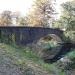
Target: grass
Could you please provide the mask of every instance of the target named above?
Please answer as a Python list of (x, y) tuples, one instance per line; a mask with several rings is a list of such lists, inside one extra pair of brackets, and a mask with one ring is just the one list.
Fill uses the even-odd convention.
[(57, 68), (54, 64), (48, 64), (44, 62), (41, 58), (38, 58), (40, 57), (36, 55), (38, 54), (36, 54), (29, 49), (30, 48), (25, 48), (19, 47), (15, 45), (13, 46), (14, 45), (9, 45), (2, 43), (0, 44), (0, 48), (6, 50), (6, 54), (7, 54), (13, 58), (14, 58), (14, 62), (19, 65), (25, 65), (26, 63), (26, 65), (30, 64), (35, 67), (37, 67), (43, 70), (48, 72), (49, 73), (56, 73), (58, 75), (65, 75), (64, 72), (63, 72)]
[(75, 58), (75, 49), (72, 50), (72, 51), (67, 54), (67, 55), (70, 59)]

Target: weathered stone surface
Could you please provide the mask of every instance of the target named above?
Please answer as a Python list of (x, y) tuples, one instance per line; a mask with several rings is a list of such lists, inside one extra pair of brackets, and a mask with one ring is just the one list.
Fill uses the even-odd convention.
[[(19, 45), (22, 45), (24, 46), (30, 43), (30, 44), (40, 39), (40, 38), (44, 37), (50, 34), (53, 34), (49, 36), (51, 36), (54, 37), (54, 39), (56, 39), (58, 42), (62, 42), (63, 41), (63, 31), (59, 29), (52, 29), (52, 28), (42, 28), (42, 27), (0, 27), (0, 38), (2, 38), (3, 39), (3, 37), (6, 43), (9, 43), (14, 40), (12, 38), (14, 38), (15, 39), (15, 43)], [(13, 35), (15, 36), (13, 37)], [(5, 36), (6, 38), (4, 38)], [(3, 41), (2, 39), (1, 41)], [(55, 38), (55, 37), (57, 37)], [(58, 38), (59, 37), (59, 38)]]

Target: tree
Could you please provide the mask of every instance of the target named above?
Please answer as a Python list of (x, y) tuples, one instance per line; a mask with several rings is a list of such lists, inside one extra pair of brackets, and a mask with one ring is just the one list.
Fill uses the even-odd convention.
[(61, 5), (63, 9), (62, 14), (59, 20), (57, 20), (54, 24), (55, 27), (63, 28), (67, 30), (75, 30), (75, 2), (73, 0), (72, 2), (68, 2), (64, 3)]
[(62, 5), (62, 6), (64, 10), (63, 9), (63, 14), (60, 19), (60, 20), (62, 24), (60, 25), (64, 25), (62, 26), (68, 30), (75, 30), (75, 2), (74, 1), (72, 2), (67, 2), (63, 4)]
[(72, 40), (70, 41), (75, 43), (75, 2), (73, 1), (71, 2), (67, 2), (63, 4), (62, 5), (63, 9), (63, 13), (60, 18), (61, 19), (56, 22), (55, 23), (55, 27), (57, 27), (57, 26), (62, 29), (62, 28), (66, 30), (64, 33), (68, 40), (69, 39)]
[(27, 17), (19, 17), (17, 21), (18, 25), (21, 26), (27, 26), (28, 25), (27, 20), (28, 20)]
[(54, 10), (52, 4), (50, 0), (36, 0), (35, 4), (33, 5), (33, 9), (31, 11), (28, 15), (29, 20), (28, 21), (29, 25), (34, 26), (39, 26), (46, 27), (50, 27), (49, 23), (48, 25), (48, 20), (49, 22), (52, 17), (51, 15), (53, 15)]
[(3, 11), (0, 18), (0, 25), (6, 26), (10, 26), (8, 25), (12, 24), (11, 15), (11, 11)]

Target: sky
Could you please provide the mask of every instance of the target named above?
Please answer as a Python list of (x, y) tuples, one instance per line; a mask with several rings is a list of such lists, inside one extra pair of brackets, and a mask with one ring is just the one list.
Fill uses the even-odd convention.
[(34, 0), (0, 0), (0, 13), (5, 10), (9, 10), (15, 12), (15, 11), (19, 11), (24, 15), (28, 12), (32, 5)]
[[(35, 0), (0, 0), (0, 13), (5, 10), (9, 10), (13, 12), (18, 11), (20, 11), (23, 15), (27, 15), (25, 14), (30, 10), (32, 5), (33, 5), (34, 1)], [(60, 4), (67, 1), (71, 1), (69, 0), (56, 0), (57, 3), (56, 8), (59, 13), (60, 11)]]

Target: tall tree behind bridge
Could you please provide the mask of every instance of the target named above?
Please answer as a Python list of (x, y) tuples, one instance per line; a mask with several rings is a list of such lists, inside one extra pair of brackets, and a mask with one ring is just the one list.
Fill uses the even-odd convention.
[(51, 20), (54, 10), (53, 6), (52, 5), (51, 0), (36, 0), (34, 5), (33, 5), (32, 9), (28, 15), (28, 19), (29, 17), (28, 21), (29, 25), (34, 26), (39, 26), (46, 27), (50, 27), (50, 25), (48, 23), (49, 20)]
[(0, 16), (0, 26), (7, 26), (11, 24), (12, 24), (11, 15), (11, 11), (3, 11), (1, 15)]
[(28, 21), (27, 23), (28, 18), (26, 17), (22, 17), (20, 16), (17, 20), (18, 27), (19, 26), (28, 26)]
[(67, 30), (75, 30), (75, 2), (74, 1), (72, 2), (68, 2), (62, 5), (64, 9), (63, 14), (61, 17), (61, 19), (63, 22)]
[(55, 22), (55, 27), (58, 27), (63, 28), (70, 31), (71, 30), (75, 30), (75, 1), (71, 1), (73, 2), (67, 2), (62, 4), (63, 9), (62, 14), (59, 21)]
[(55, 22), (54, 26), (57, 27), (61, 28), (62, 29), (63, 28), (66, 32), (65, 33), (66, 37), (68, 37), (71, 41), (75, 43), (75, 1), (71, 1), (73, 2), (67, 2), (63, 4), (62, 3), (63, 11), (59, 21)]

